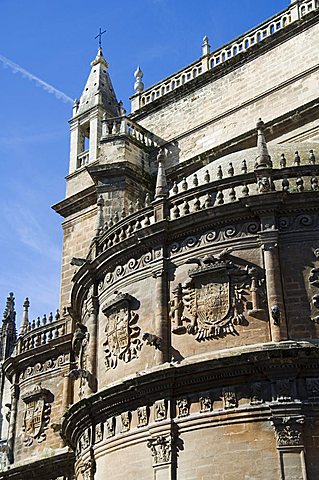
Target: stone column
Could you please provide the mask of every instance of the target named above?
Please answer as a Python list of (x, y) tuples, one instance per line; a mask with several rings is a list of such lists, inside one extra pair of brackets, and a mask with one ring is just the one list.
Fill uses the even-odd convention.
[(148, 448), (150, 448), (153, 460), (153, 480), (171, 480), (176, 478), (175, 471), (176, 473), (174, 458), (174, 453), (172, 447), (173, 440), (171, 435), (158, 435), (158, 436), (151, 438), (147, 443)]
[(270, 407), (273, 412), (272, 422), (274, 426), (281, 478), (281, 480), (307, 480), (308, 478), (306, 469), (305, 454), (305, 450), (303, 438), (303, 426), (305, 422), (305, 417), (298, 412), (294, 407), (292, 412), (290, 407), (284, 408), (284, 405)]
[(19, 386), (16, 382), (17, 379), (15, 374), (11, 388), (11, 403), (10, 416), (8, 432), (8, 438), (7, 442), (8, 448), (8, 459), (10, 464), (14, 463), (14, 458), (13, 454), (14, 448), (14, 444), (16, 432), (17, 407), (19, 395)]
[(97, 386), (97, 333), (98, 315), (99, 307), (98, 298), (92, 294), (91, 300), (90, 311), (90, 315), (87, 324), (87, 329), (89, 337), (88, 345), (87, 350), (87, 358), (86, 365), (89, 377), (87, 378), (88, 384), (88, 393), (95, 393)]
[(155, 278), (156, 283), (154, 292), (156, 305), (155, 306), (155, 335), (160, 338), (160, 348), (156, 350), (157, 354), (156, 357), (159, 363), (164, 363), (169, 361), (169, 328), (168, 321), (169, 317), (168, 312), (168, 282), (166, 266), (166, 260), (163, 259), (160, 266), (153, 272), (153, 278)]
[(260, 233), (260, 237), (262, 244), (266, 279), (267, 299), (269, 312), (271, 339), (272, 341), (277, 342), (288, 339), (283, 292), (281, 270), (278, 249), (278, 232), (273, 230)]

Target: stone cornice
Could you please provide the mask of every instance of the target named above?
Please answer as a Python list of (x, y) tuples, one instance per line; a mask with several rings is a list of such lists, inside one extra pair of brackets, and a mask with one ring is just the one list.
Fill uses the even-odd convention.
[(240, 347), (231, 349), (231, 357), (229, 353), (229, 349), (196, 357), (191, 357), (178, 364), (174, 363), (166, 364), (154, 368), (148, 372), (124, 379), (108, 388), (80, 401), (72, 406), (64, 416), (62, 424), (62, 435), (70, 446), (75, 447), (75, 443), (83, 431), (93, 423), (103, 421), (108, 417), (115, 416), (124, 411), (135, 409), (139, 406), (151, 403), (159, 399), (168, 398), (176, 398), (186, 395), (197, 394), (208, 389), (224, 387), (226, 379), (228, 384), (245, 384), (248, 377), (250, 382), (255, 382), (267, 380), (274, 378), (285, 378), (289, 371), (289, 376), (299, 375), (301, 370), (306, 366), (305, 375), (317, 375), (319, 366), (319, 346), (309, 342), (295, 342), (287, 342), (252, 345), (248, 347)]
[(65, 218), (69, 217), (71, 215), (95, 204), (96, 204), (97, 198), (96, 188), (94, 185), (87, 188), (76, 194), (71, 196), (52, 206), (52, 209), (58, 213)]

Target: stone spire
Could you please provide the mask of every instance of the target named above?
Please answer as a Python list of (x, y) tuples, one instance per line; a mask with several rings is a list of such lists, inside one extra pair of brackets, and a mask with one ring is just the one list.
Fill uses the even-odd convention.
[(7, 298), (6, 305), (3, 315), (1, 330), (0, 337), (1, 335), (1, 344), (0, 359), (4, 360), (10, 356), (13, 352), (16, 340), (16, 316), (15, 307), (14, 294), (11, 292)]
[(155, 199), (158, 199), (167, 197), (168, 193), (168, 188), (165, 170), (165, 166), (166, 155), (164, 149), (160, 149), (157, 157), (158, 163), (158, 168), (156, 184), (155, 195)]
[(20, 330), (20, 335), (23, 335), (27, 333), (29, 325), (29, 311), (30, 303), (28, 298), (26, 298), (23, 304), (23, 316), (21, 325)]
[(260, 119), (259, 120), (256, 127), (257, 129), (257, 145), (258, 155), (256, 159), (255, 169), (259, 169), (272, 168), (272, 163), (270, 155), (269, 156), (267, 145), (264, 134), (265, 126), (264, 122)]
[(119, 115), (118, 103), (108, 71), (109, 66), (103, 55), (102, 48), (99, 48), (96, 57), (91, 63), (91, 71), (82, 94), (76, 110), (76, 114), (79, 115), (86, 112), (96, 105), (102, 105), (108, 114), (115, 117)]

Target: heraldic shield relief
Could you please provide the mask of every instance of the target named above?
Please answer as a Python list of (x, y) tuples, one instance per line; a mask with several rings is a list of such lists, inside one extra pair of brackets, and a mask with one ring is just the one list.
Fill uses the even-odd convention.
[(26, 403), (26, 409), (25, 411), (23, 428), (24, 434), (24, 442), (25, 446), (31, 446), (35, 440), (39, 443), (47, 439), (45, 431), (49, 423), (50, 411), (51, 410), (49, 401), (51, 395), (49, 391), (43, 388), (39, 384), (30, 392), (27, 393), (22, 396), (22, 400)]
[(189, 280), (183, 284), (179, 284), (173, 291), (174, 298), (170, 303), (171, 318), (174, 325), (173, 333), (181, 335), (187, 333), (195, 336), (196, 340), (201, 341), (223, 337), (228, 334), (237, 335), (236, 326), (245, 324), (245, 314), (247, 310), (248, 297), (254, 289), (250, 312), (259, 312), (257, 297), (257, 286), (261, 286), (261, 281), (257, 281), (257, 269), (237, 266), (231, 261), (226, 259), (231, 249), (225, 249), (219, 254), (214, 256), (210, 255), (203, 258), (190, 258), (186, 263), (198, 265), (189, 271)]
[(140, 334), (140, 327), (137, 325), (138, 317), (137, 313), (132, 311), (132, 306), (137, 301), (128, 294), (118, 293), (114, 300), (103, 305), (102, 310), (107, 319), (106, 328), (105, 327), (106, 340), (103, 345), (105, 346), (105, 362), (107, 369), (111, 368), (115, 369), (120, 359), (126, 363), (137, 357), (142, 346), (142, 342), (139, 338)]

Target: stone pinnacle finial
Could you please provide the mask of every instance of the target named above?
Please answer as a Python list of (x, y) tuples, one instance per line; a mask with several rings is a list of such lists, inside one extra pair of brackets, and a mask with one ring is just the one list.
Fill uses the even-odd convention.
[(136, 93), (141, 93), (144, 89), (144, 84), (142, 80), (143, 76), (143, 73), (139, 66), (138, 66), (135, 72), (134, 71), (134, 76), (136, 80), (134, 84), (134, 88)]
[(100, 63), (106, 67), (107, 69), (109, 66), (103, 55), (102, 48), (100, 47), (99, 46), (97, 54), (95, 58), (91, 63), (91, 65), (92, 67)]
[(102, 229), (104, 225), (104, 217), (103, 213), (104, 201), (102, 194), (101, 196), (100, 194), (97, 200), (97, 207), (98, 211), (97, 211), (96, 230), (96, 235), (100, 235), (99, 234)]
[(29, 324), (29, 311), (30, 303), (28, 297), (26, 297), (24, 302), (23, 305), (23, 316), (21, 325), (20, 330), (20, 335), (23, 335), (27, 333)]
[(211, 46), (210, 46), (208, 37), (206, 35), (203, 37), (202, 52), (202, 56), (205, 56), (209, 54), (210, 52)]
[(156, 184), (155, 195), (155, 199), (163, 198), (167, 197), (168, 193), (168, 188), (164, 163), (165, 165), (166, 155), (164, 149), (160, 149), (157, 157), (158, 163), (158, 168)]
[(264, 129), (265, 131), (265, 126), (264, 122), (260, 119), (259, 120), (256, 127), (257, 129), (257, 145), (258, 155), (256, 159), (255, 169), (270, 168), (272, 168), (272, 163), (271, 158), (268, 152), (267, 144), (265, 138)]

